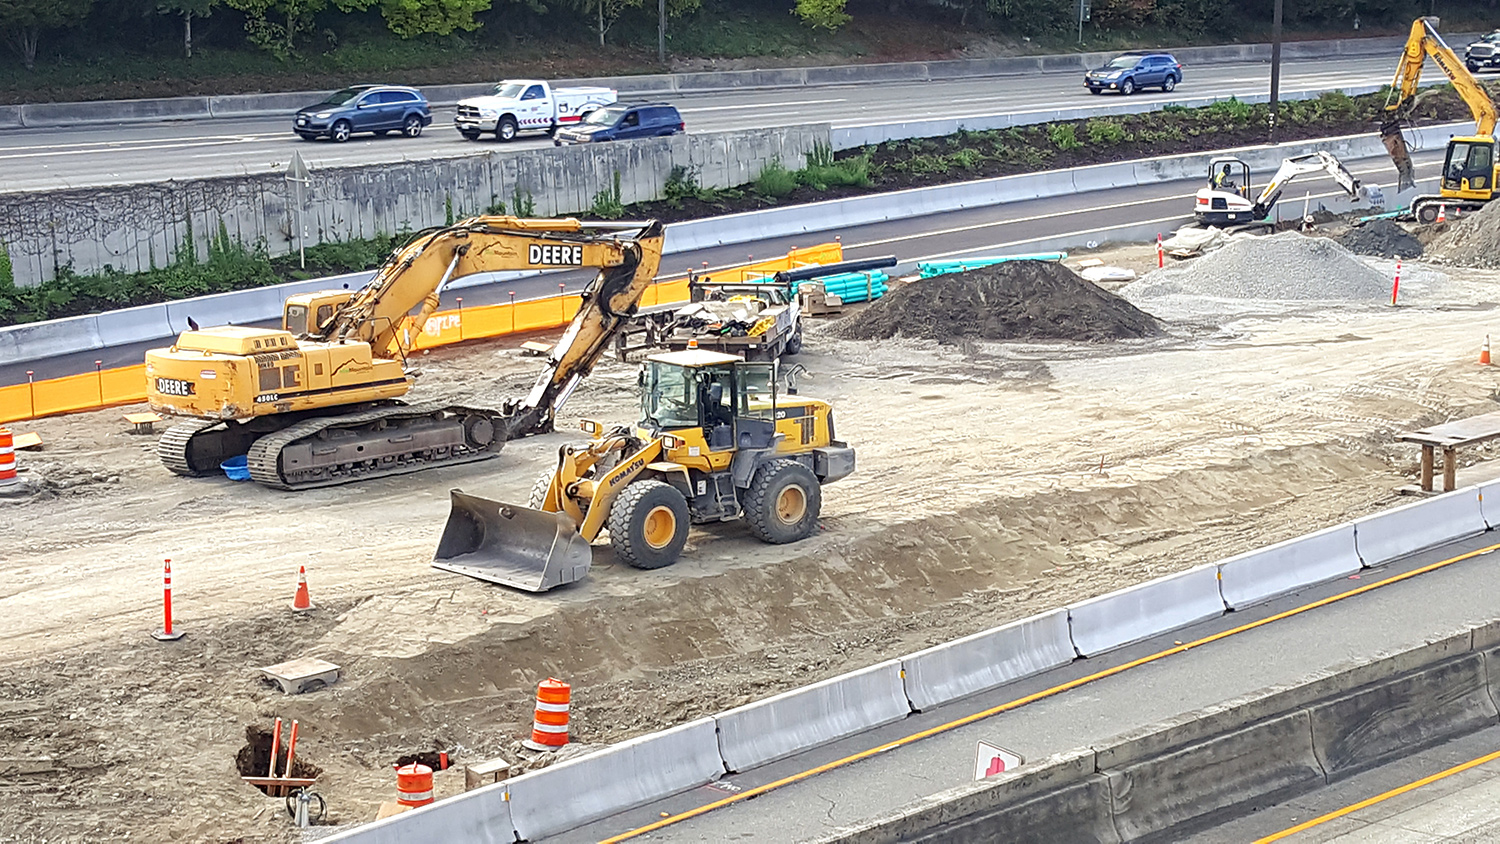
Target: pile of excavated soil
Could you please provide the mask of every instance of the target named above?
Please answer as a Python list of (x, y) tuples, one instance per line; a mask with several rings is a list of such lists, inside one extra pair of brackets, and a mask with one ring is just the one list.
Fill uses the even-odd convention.
[(1435, 262), (1467, 267), (1492, 269), (1500, 267), (1500, 202), (1495, 202), (1487, 205), (1478, 212), (1449, 224), (1448, 230), (1429, 243), (1427, 250), (1427, 258)]
[(1352, 227), (1335, 239), (1339, 244), (1356, 254), (1392, 258), (1415, 258), (1423, 255), (1424, 247), (1420, 240), (1393, 220), (1374, 220), (1363, 225)]
[(1366, 264), (1348, 250), (1328, 238), (1305, 236), (1292, 231), (1269, 236), (1235, 238), (1223, 247), (1183, 265), (1158, 270), (1121, 289), (1120, 295), (1133, 301), (1176, 295), (1268, 300), (1325, 300), (1356, 301), (1389, 298), (1392, 280)]
[(832, 328), (834, 334), (847, 339), (870, 340), (902, 337), (941, 340), (960, 338), (1036, 341), (1054, 340), (1095, 342), (1156, 336), (1163, 332), (1154, 317), (1087, 281), (1060, 264), (1037, 261), (1015, 261), (964, 272), (937, 276), (903, 286)]

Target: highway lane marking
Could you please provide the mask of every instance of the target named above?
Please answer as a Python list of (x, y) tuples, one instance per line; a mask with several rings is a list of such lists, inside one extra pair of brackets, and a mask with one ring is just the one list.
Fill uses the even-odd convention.
[[(249, 143), (252, 139), (239, 139), (201, 143), (183, 143), (164, 139), (153, 145), (136, 146), (128, 148), (118, 147), (114, 151), (131, 153), (141, 151), (185, 149), (209, 146), (220, 146), (233, 143)], [(73, 149), (42, 152), (30, 152), (18, 154), (0, 153), (0, 160), (22, 159), (52, 157), (86, 155), (98, 155), (112, 150), (84, 149)]]
[(678, 111), (684, 114), (733, 110), (775, 108), (782, 107), (846, 102), (847, 98), (830, 99), (782, 102), (773, 102), (691, 108), (683, 108)]
[(1408, 783), (1375, 796), (1276, 833), (1256, 840), (1253, 844), (1269, 844), (1311, 829), (1336, 819), (1435, 783), (1452, 776), (1493, 761), (1500, 760), (1500, 750), (1460, 764), (1424, 778)]
[[(183, 142), (219, 142), (223, 143), (278, 138), (291, 133), (281, 133), (272, 133), (233, 135), (216, 135), (179, 138), (145, 138), (141, 139), (88, 142), (81, 141), (68, 144), (67, 148), (93, 148), (106, 147), (105, 152), (115, 148), (121, 151), (133, 151), (135, 145), (160, 143), (164, 141)], [(39, 144), (33, 145), (0, 148), (0, 152), (22, 152), (34, 150), (55, 151), (59, 149), (56, 144)]]
[(801, 781), (826, 772), (1025, 706), (1169, 657), (1357, 596), (1499, 550), (1498, 543), (1452, 557), (1217, 633), (1179, 645), (965, 716), (782, 778), (603, 840), (599, 844), (616, 844)]

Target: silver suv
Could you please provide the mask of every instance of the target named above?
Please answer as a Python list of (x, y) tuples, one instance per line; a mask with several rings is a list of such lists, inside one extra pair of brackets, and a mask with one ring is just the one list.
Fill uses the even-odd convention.
[(1465, 62), (1469, 71), (1474, 72), (1488, 68), (1500, 68), (1500, 30), (1496, 30), (1474, 42), (1468, 45), (1465, 52)]

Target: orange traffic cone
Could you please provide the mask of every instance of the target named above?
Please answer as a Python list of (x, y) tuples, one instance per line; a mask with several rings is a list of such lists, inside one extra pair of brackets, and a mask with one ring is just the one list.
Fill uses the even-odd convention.
[(297, 589), (292, 607), (296, 611), (308, 611), (314, 609), (314, 605), (311, 603), (305, 572), (305, 565), (301, 565), (299, 568)]
[(1484, 343), (1479, 359), (1479, 365), (1491, 365), (1491, 356), (1489, 335), (1486, 335)]
[(1445, 203), (1441, 203), (1439, 207), (1438, 215), (1435, 222), (1441, 223), (1446, 221), (1446, 207)]

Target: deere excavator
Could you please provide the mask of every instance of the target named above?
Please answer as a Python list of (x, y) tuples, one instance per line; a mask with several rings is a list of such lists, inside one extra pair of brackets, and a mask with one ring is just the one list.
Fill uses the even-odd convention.
[(1495, 198), (1496, 165), (1494, 132), (1497, 119), (1496, 104), (1437, 32), (1439, 18), (1423, 17), (1414, 21), (1392, 84), (1392, 97), (1384, 108), (1380, 138), (1390, 154), (1398, 173), (1398, 192), (1415, 186), (1415, 178), (1409, 148), (1401, 131), (1401, 124), (1408, 121), (1418, 97), (1420, 78), (1425, 60), (1430, 57), (1443, 71), (1472, 113), (1476, 126), (1475, 135), (1451, 138), (1448, 143), (1438, 194), (1418, 195), (1411, 203), (1412, 212), (1419, 222), (1434, 223), (1444, 205), (1448, 214), (1460, 216), (1478, 209)]
[[(493, 457), (507, 440), (551, 429), (555, 412), (608, 349), (613, 338), (634, 313), (659, 266), (665, 232), (659, 222), (609, 223), (485, 216), (422, 232), (387, 258), (364, 288), (305, 293), (286, 299), (281, 329), (226, 326), (183, 332), (173, 346), (146, 352), (147, 395), (153, 410), (194, 419), (170, 428), (158, 442), (158, 454), (168, 469), (185, 476), (210, 474), (229, 458), (245, 454), (251, 479), (267, 486), (290, 490), (320, 487)], [(413, 327), (418, 331), (439, 304), (441, 291), (454, 279), (486, 271), (594, 267), (601, 271), (583, 292), (581, 308), (547, 358), (549, 363), (525, 398), (505, 402), (500, 410), (443, 404), (410, 406), (398, 400), (412, 388), (416, 374), (405, 361)]]
[(648, 356), (639, 374), (640, 414), (636, 425), (608, 428), (587, 419), (581, 426), (594, 437), (586, 444), (562, 446), (555, 467), (537, 481), (524, 508), (452, 490), (450, 515), (434, 557), (434, 567), (536, 593), (582, 579), (590, 569), (593, 541), (607, 529), (616, 558), (636, 568), (655, 569), (677, 561), (693, 524), (744, 520), (753, 536), (775, 545), (801, 540), (816, 530), (824, 486), (855, 471), (855, 449), (836, 439), (832, 409), (826, 402), (797, 395), (793, 380), (782, 394), (779, 362), (746, 362), (737, 356), (694, 347), (688, 349)]

